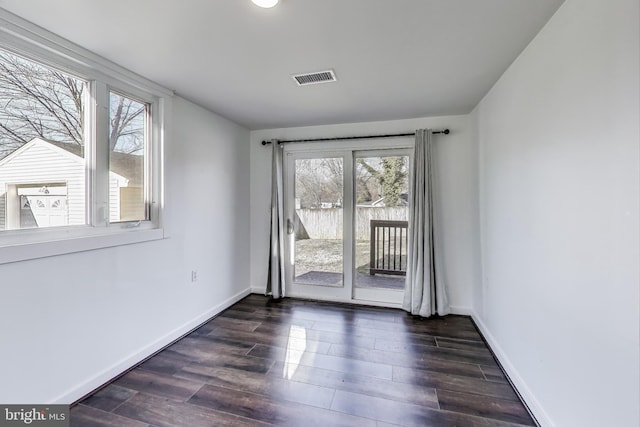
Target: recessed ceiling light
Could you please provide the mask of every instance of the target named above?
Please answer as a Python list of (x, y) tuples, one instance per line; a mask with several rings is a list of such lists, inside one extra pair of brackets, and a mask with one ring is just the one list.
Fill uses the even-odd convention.
[(256, 5), (260, 7), (267, 8), (271, 8), (277, 5), (279, 1), (280, 0), (252, 0), (252, 2)]

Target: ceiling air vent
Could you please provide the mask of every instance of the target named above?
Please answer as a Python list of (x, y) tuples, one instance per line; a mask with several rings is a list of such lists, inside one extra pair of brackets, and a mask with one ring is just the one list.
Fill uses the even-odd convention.
[(299, 86), (303, 86), (322, 83), (333, 82), (337, 81), (335, 73), (333, 70), (324, 70), (326, 71), (312, 72), (314, 73), (297, 74), (292, 76), (298, 85)]

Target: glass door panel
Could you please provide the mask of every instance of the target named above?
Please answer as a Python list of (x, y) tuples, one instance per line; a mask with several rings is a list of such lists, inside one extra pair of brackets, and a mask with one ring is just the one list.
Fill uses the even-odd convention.
[(355, 192), (354, 243), (355, 251), (354, 298), (383, 302), (401, 302), (402, 294), (404, 289), (406, 272), (409, 201), (408, 191), (409, 183), (409, 155), (399, 152), (384, 154), (380, 152), (358, 152), (355, 157)]
[(325, 158), (298, 158), (294, 160), (293, 241), (293, 277), (296, 284), (332, 287), (344, 287), (344, 218), (343, 211), (344, 189), (343, 157), (327, 157)]

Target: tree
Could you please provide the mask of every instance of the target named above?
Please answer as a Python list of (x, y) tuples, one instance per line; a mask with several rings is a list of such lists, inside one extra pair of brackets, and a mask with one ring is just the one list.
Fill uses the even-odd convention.
[[(0, 49), (0, 159), (36, 137), (47, 140), (79, 145), (84, 145), (84, 101), (87, 84), (83, 81), (51, 68), (23, 58)], [(118, 94), (112, 94), (110, 101), (110, 150), (139, 155), (144, 142), (144, 117), (145, 105)]]
[(144, 121), (145, 105), (139, 102), (113, 92), (110, 97), (110, 150), (130, 154), (139, 154), (144, 148)]
[(355, 192), (356, 190), (356, 204), (364, 203), (373, 201), (379, 199), (381, 196), (381, 190), (377, 180), (363, 165), (370, 166), (364, 159), (358, 159), (356, 162), (356, 169), (355, 173), (356, 185)]
[[(407, 185), (408, 167), (406, 156), (358, 158), (356, 162), (356, 202), (361, 203), (376, 200), (384, 196), (384, 204), (389, 207), (401, 205), (401, 196), (408, 191)], [(296, 197), (300, 202), (301, 208), (319, 208), (324, 203), (336, 204), (342, 202), (343, 192), (343, 163), (341, 158), (324, 158), (320, 159), (296, 159), (296, 180), (295, 187)]]
[(56, 71), (0, 50), (0, 143), (5, 154), (14, 150), (36, 137), (75, 144), (82, 144), (83, 134), (83, 98), (84, 83)]
[(401, 194), (407, 191), (406, 186), (407, 172), (406, 157), (383, 157), (380, 165), (373, 166), (368, 160), (360, 157), (357, 161), (358, 165), (362, 167), (367, 173), (375, 179), (381, 188), (385, 206), (400, 206)]
[(342, 202), (343, 192), (343, 169), (342, 160), (337, 158), (326, 158), (324, 159), (302, 159), (296, 160), (296, 168), (295, 172), (296, 178), (295, 188), (296, 196), (299, 200), (302, 208), (321, 208), (323, 203), (330, 203), (334, 206)]

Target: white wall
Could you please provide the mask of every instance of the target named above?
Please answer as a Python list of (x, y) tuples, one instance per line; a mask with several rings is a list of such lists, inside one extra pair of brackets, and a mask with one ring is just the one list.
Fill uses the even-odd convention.
[[(1, 290), (0, 307), (0, 403), (72, 402), (209, 317), (225, 306), (248, 292), (249, 276), (246, 264), (248, 259), (249, 131), (177, 97), (173, 104), (172, 134), (165, 149), (166, 213), (165, 222), (169, 238), (163, 240), (41, 259), (0, 265)], [(191, 270), (198, 270), (198, 281), (191, 284)]]
[(336, 136), (363, 135), (410, 132), (420, 128), (450, 128), (452, 133), (447, 136), (439, 136), (435, 151), (438, 165), (438, 186), (443, 232), (446, 278), (449, 285), (449, 300), (454, 310), (461, 313), (470, 313), (472, 302), (472, 291), (479, 276), (477, 226), (477, 190), (476, 185), (477, 163), (469, 119), (466, 115), (390, 121), (262, 130), (251, 132), (251, 284), (253, 292), (264, 292), (266, 286), (270, 208), (271, 146), (261, 146), (261, 140), (276, 139), (318, 138)]
[(480, 200), (483, 283), (474, 300), (477, 319), (521, 391), (544, 426), (640, 426), (639, 321), (639, 153), (639, 5), (637, 0), (568, 0), (478, 106), (470, 119), (476, 123), (480, 148)]

